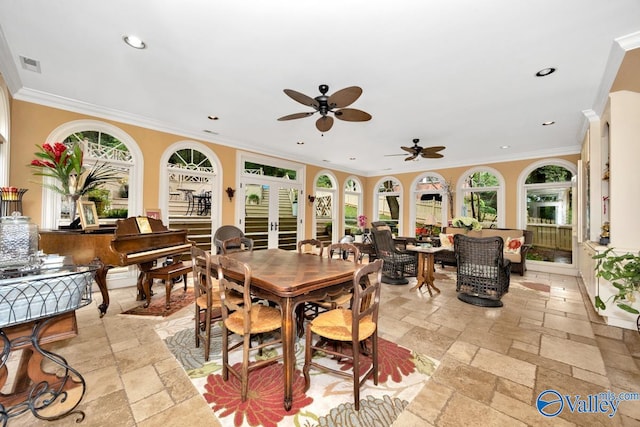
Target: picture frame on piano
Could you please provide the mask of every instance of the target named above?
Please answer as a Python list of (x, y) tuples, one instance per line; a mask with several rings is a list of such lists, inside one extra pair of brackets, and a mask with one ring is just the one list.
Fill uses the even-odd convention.
[(94, 230), (99, 228), (99, 219), (98, 214), (95, 203), (91, 201), (77, 200), (77, 211), (79, 212), (80, 222), (82, 229), (86, 231)]
[(161, 209), (157, 208), (145, 208), (145, 216), (162, 221), (162, 216)]

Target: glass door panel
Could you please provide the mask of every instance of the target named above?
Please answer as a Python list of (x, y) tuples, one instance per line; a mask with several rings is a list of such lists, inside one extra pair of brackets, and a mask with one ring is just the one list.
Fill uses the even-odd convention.
[(271, 190), (270, 185), (255, 183), (249, 183), (244, 185), (244, 198), (245, 202), (244, 211), (244, 231), (246, 236), (254, 240), (254, 250), (268, 249), (269, 245), (269, 227), (270, 223), (269, 216), (270, 205), (269, 201)]

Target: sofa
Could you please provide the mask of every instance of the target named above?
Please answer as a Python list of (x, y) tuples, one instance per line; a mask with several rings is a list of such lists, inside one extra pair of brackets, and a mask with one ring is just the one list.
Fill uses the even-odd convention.
[(453, 248), (453, 235), (458, 234), (464, 234), (470, 237), (489, 237), (498, 236), (502, 238), (504, 242), (504, 258), (511, 261), (511, 271), (519, 273), (522, 277), (526, 270), (526, 257), (527, 253), (532, 246), (533, 238), (533, 232), (528, 230), (514, 229), (490, 228), (486, 228), (479, 230), (468, 230), (464, 228), (448, 227), (444, 227), (440, 236), (440, 246), (445, 246), (447, 249), (435, 253), (434, 258), (436, 263), (440, 263), (443, 268), (446, 265), (456, 266), (456, 259)]

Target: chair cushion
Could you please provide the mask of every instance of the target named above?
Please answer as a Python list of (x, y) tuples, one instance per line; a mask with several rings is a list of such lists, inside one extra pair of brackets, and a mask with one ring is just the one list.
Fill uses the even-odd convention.
[[(213, 286), (214, 291), (212, 295), (212, 307), (221, 308), (221, 303), (220, 294), (218, 289), (217, 280), (215, 280)], [(243, 296), (235, 292), (231, 292), (228, 297), (229, 301), (233, 304), (239, 305), (243, 303)], [(207, 304), (207, 295), (200, 295), (196, 300), (196, 304), (202, 309), (206, 308)]]
[(442, 248), (449, 250), (453, 250), (454, 248), (453, 238), (454, 234), (452, 233), (444, 234), (446, 233), (441, 233), (440, 236), (440, 244)]
[[(259, 304), (253, 304), (251, 308), (251, 318), (250, 333), (255, 334), (273, 331), (281, 327), (281, 314), (279, 309)], [(243, 311), (237, 311), (227, 316), (229, 317), (225, 320), (225, 324), (229, 330), (237, 334), (242, 335), (244, 334), (244, 315)]]
[[(352, 341), (352, 310), (344, 309), (339, 308), (322, 313), (315, 318), (309, 325), (312, 331), (318, 335), (334, 340), (345, 341)], [(372, 320), (370, 315), (360, 320), (358, 341), (362, 341), (372, 335), (376, 329), (376, 325)]]

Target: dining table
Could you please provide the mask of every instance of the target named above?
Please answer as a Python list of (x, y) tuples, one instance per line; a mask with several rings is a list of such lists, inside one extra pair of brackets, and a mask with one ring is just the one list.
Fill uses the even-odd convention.
[(287, 412), (291, 409), (293, 384), (295, 368), (296, 320), (296, 307), (304, 302), (321, 300), (335, 294), (347, 291), (353, 287), (353, 275), (357, 266), (354, 262), (317, 256), (279, 249), (269, 249), (265, 250), (245, 251), (236, 252), (226, 255), (251, 266), (251, 280), (250, 284), (252, 293), (258, 297), (279, 304), (281, 311), (281, 332), (282, 336), (284, 383), (284, 407)]
[(434, 283), (435, 253), (445, 249), (442, 247), (434, 247), (429, 244), (421, 244), (419, 245), (411, 244), (406, 245), (406, 250), (410, 251), (417, 252), (418, 256), (417, 277), (417, 284), (410, 290), (421, 289), (425, 284), (430, 296), (433, 296), (432, 289), (440, 294), (440, 290), (436, 287)]

